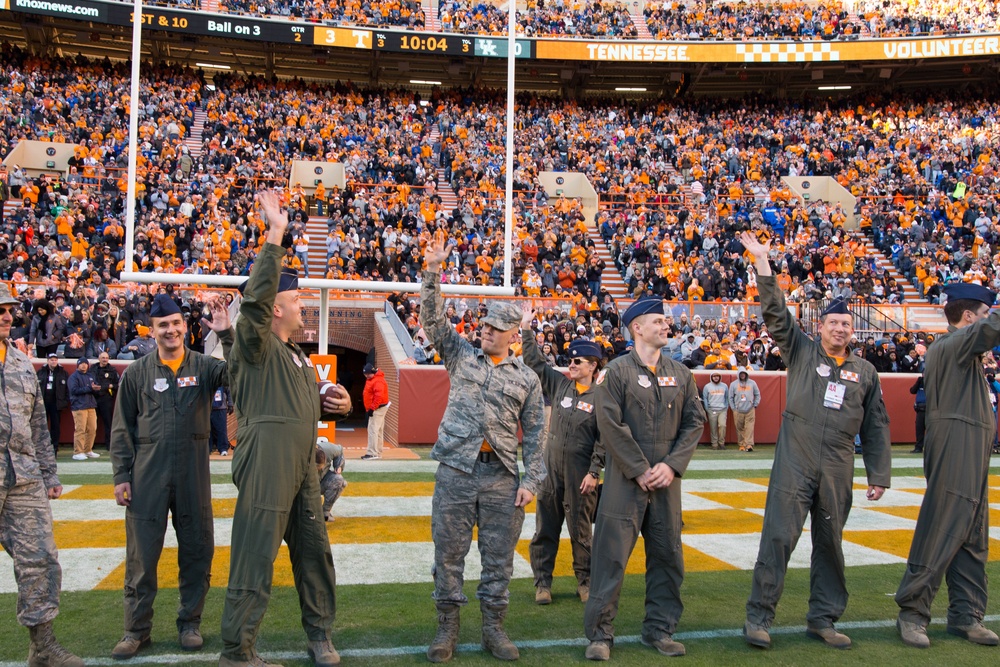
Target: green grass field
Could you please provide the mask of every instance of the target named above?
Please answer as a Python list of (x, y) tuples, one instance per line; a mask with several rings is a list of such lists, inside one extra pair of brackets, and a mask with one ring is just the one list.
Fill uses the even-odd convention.
[[(683, 664), (724, 665), (952, 665), (990, 664), (1000, 659), (1000, 649), (979, 647), (946, 634), (943, 623), (930, 626), (931, 650), (907, 649), (898, 639), (894, 625), (897, 609), (892, 597), (902, 575), (904, 564), (849, 567), (847, 574), (851, 600), (840, 627), (855, 640), (855, 649), (843, 653), (827, 648), (803, 634), (808, 596), (808, 570), (791, 569), (772, 635), (773, 648), (767, 652), (746, 647), (740, 635), (751, 575), (749, 571), (693, 572), (686, 577), (683, 592), (686, 609), (676, 635), (689, 649)], [(347, 665), (427, 665), (423, 652), (436, 630), (430, 583), (340, 586), (333, 639)], [(521, 649), (521, 665), (583, 664), (582, 606), (575, 597), (575, 580), (561, 576), (554, 583), (555, 604), (544, 608), (534, 605), (530, 579), (512, 581), (508, 632)], [(65, 592), (55, 630), (62, 643), (92, 664), (113, 664), (108, 654), (122, 633), (122, 595), (120, 591)], [(211, 589), (202, 626), (207, 644), (201, 653), (180, 655), (174, 623), (177, 589), (163, 589), (157, 598), (153, 646), (128, 664), (213, 665), (221, 648), (219, 625), (225, 589)], [(286, 666), (310, 665), (300, 624), (297, 595), (292, 588), (275, 588), (257, 648)], [(644, 665), (670, 660), (637, 643), (643, 611), (644, 585), (641, 575), (626, 576), (616, 628), (620, 642), (612, 649), (613, 664)], [(24, 663), (29, 634), (15, 622), (16, 595), (0, 593), (0, 667)], [(476, 581), (470, 581), (465, 589), (472, 602), (464, 609), (460, 651), (454, 665), (494, 665), (498, 663), (479, 649), (480, 612), (474, 598)], [(360, 471), (353, 463), (347, 473), (348, 482), (432, 482), (432, 473), (380, 473)], [(749, 470), (691, 470), (688, 479), (764, 478), (767, 471)], [(64, 484), (111, 484), (110, 474), (64, 475)], [(1000, 605), (994, 600), (987, 611), (990, 627), (1000, 628)], [(943, 618), (948, 601), (944, 587), (935, 605), (934, 616)], [(698, 458), (740, 459), (740, 453), (700, 453)], [(763, 448), (751, 456), (759, 460), (770, 458), (774, 448)], [(991, 577), (1000, 576), (1000, 562), (993, 561), (986, 568)], [(908, 458), (908, 448), (897, 447), (897, 460)], [(215, 483), (230, 482), (227, 475), (212, 475)], [(919, 475), (919, 468), (909, 468), (896, 474)], [(414, 568), (426, 568), (429, 564), (419, 561)]]
[[(848, 579), (852, 597), (843, 623), (874, 622), (885, 627), (847, 629), (856, 644), (848, 653), (829, 649), (797, 632), (786, 633), (785, 628), (802, 627), (807, 606), (808, 572), (791, 569), (773, 633), (773, 649), (765, 652), (747, 647), (738, 633), (743, 621), (743, 607), (750, 582), (750, 572), (700, 573), (688, 575), (684, 587), (685, 612), (677, 633), (689, 649), (684, 664), (713, 665), (846, 665), (850, 664), (969, 665), (997, 660), (998, 649), (978, 647), (946, 634), (943, 625), (931, 626), (932, 649), (923, 652), (902, 646), (892, 625), (897, 609), (891, 597), (901, 576), (902, 566), (849, 567)], [(338, 610), (333, 642), (344, 654), (344, 664), (371, 665), (427, 664), (422, 651), (400, 655), (358, 655), (401, 647), (423, 649), (433, 636), (435, 627), (430, 585), (344, 586), (338, 590)], [(562, 577), (554, 583), (555, 604), (547, 607), (534, 606), (530, 581), (514, 581), (508, 629), (515, 643), (554, 642), (552, 647), (522, 647), (520, 664), (533, 665), (583, 663), (582, 605), (574, 598), (575, 581)], [(106, 658), (120, 634), (122, 598), (117, 592), (64, 593), (56, 630), (61, 642), (87, 658)], [(286, 665), (309, 665), (294, 590), (276, 588), (261, 633), (259, 648), (264, 654), (302, 651), (302, 659), (282, 661)], [(613, 648), (614, 664), (639, 665), (666, 659), (636, 642), (642, 618), (643, 582), (639, 575), (626, 578), (616, 629), (624, 641)], [(177, 590), (164, 590), (157, 598), (153, 646), (144, 655), (179, 654), (173, 620)], [(462, 644), (477, 646), (460, 652), (454, 662), (463, 665), (489, 665), (498, 662), (478, 649), (480, 618), (478, 607), (474, 602), (463, 610)], [(203, 652), (177, 664), (204, 664), (222, 648), (217, 629), (225, 591), (213, 589), (208, 599), (203, 626), (207, 642)], [(13, 623), (14, 595), (0, 596), (9, 624), (0, 637), (0, 660), (13, 662), (25, 659), (28, 632)], [(941, 595), (934, 614), (943, 616), (947, 600)], [(1000, 576), (1000, 566), (990, 563), (989, 575)], [(163, 664), (158, 661), (137, 659), (127, 664)], [(474, 582), (466, 586), (470, 600), (474, 594)], [(996, 614), (999, 607), (994, 601), (987, 613)], [(698, 633), (722, 635), (696, 639)]]

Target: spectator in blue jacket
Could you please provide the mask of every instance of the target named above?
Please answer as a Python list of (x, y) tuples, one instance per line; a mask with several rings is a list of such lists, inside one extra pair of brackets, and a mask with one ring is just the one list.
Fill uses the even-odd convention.
[(101, 389), (89, 372), (90, 362), (85, 356), (77, 361), (77, 369), (69, 378), (69, 398), (75, 426), (74, 435), (74, 460), (85, 460), (89, 458), (100, 458), (99, 454), (93, 451), (93, 446), (96, 434), (96, 410), (97, 406), (96, 393)]

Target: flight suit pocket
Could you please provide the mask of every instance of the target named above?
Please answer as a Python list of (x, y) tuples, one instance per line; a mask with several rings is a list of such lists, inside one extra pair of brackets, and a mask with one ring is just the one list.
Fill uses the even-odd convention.
[(665, 387), (661, 388), (660, 401), (663, 406), (668, 409), (673, 409), (680, 394), (680, 387)]
[(142, 401), (144, 405), (141, 412), (145, 414), (136, 421), (136, 435), (139, 442), (146, 441), (151, 442), (163, 433), (160, 424), (160, 420), (169, 417), (165, 412), (166, 403), (161, 393), (148, 389), (142, 389)]

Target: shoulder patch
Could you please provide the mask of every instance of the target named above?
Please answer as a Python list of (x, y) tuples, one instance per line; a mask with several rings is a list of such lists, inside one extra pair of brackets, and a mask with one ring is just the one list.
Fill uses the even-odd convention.
[(607, 373), (607, 369), (602, 369), (599, 373), (595, 381), (595, 385), (601, 385), (604, 381)]

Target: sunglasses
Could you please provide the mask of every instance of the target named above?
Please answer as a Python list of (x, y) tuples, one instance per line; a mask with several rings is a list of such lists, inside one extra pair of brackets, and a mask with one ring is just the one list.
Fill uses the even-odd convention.
[(583, 358), (574, 358), (569, 361), (570, 366), (571, 365), (583, 365), (583, 364), (588, 362), (589, 361)]
[(8, 306), (4, 307), (0, 307), (0, 315), (6, 314), (9, 313), (13, 313), (15, 309), (11, 306)]

